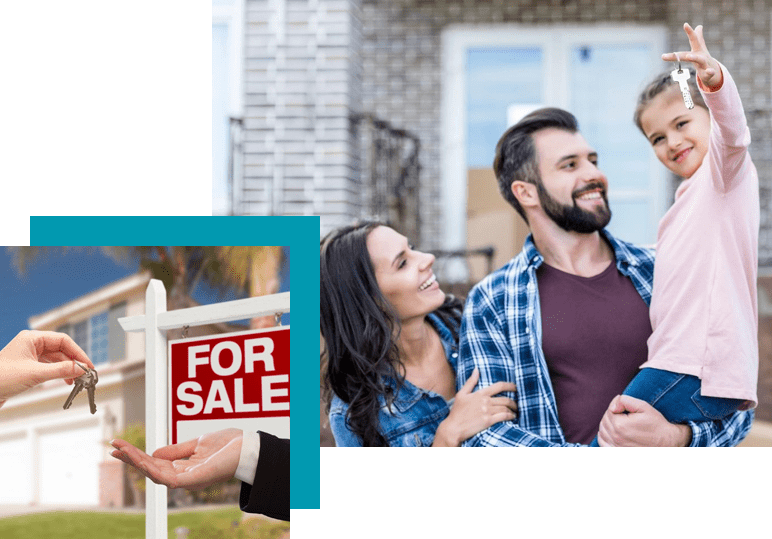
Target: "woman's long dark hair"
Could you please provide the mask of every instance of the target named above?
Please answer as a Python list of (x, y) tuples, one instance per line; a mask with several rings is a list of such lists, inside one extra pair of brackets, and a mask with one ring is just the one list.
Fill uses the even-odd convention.
[[(384, 446), (389, 444), (379, 429), (378, 413), (380, 408), (379, 396), (384, 395), (389, 405), (393, 398), (393, 391), (383, 378), (396, 379), (398, 388), (405, 381), (395, 338), (399, 330), (399, 320), (383, 296), (378, 286), (366, 243), (369, 233), (383, 223), (369, 221), (335, 230), (322, 239), (320, 245), (320, 323), (324, 346), (322, 354), (322, 370), (324, 395), (328, 410), (333, 392), (349, 406), (346, 420), (352, 432), (361, 438), (364, 446)], [(437, 313), (454, 333), (456, 338), (461, 314), (461, 302), (449, 295)]]

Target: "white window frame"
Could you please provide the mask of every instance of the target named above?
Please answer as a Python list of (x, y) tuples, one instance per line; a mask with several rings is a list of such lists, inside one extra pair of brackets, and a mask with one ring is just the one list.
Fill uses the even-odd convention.
[[(212, 25), (225, 23), (228, 27), (228, 64), (226, 70), (229, 83), (227, 114), (231, 117), (243, 118), (244, 112), (244, 99), (245, 91), (244, 70), (245, 56), (244, 52), (245, 42), (245, 0), (234, 0), (231, 5), (212, 5)], [(216, 212), (213, 206), (212, 214), (222, 214), (220, 210)], [(234, 192), (240, 187), (234, 184), (233, 188)]]
[[(86, 324), (86, 336), (87, 340), (85, 352), (90, 356), (92, 355), (92, 318), (105, 312), (108, 316), (108, 325), (109, 323), (109, 314), (111, 306), (109, 303), (100, 303), (80, 313), (75, 317), (68, 319), (64, 323), (57, 326), (57, 330), (62, 327), (66, 327), (69, 335), (74, 339), (74, 327), (79, 324), (85, 322)], [(109, 352), (106, 363), (110, 363)]]
[(244, 91), (243, 71), (244, 63), (244, 32), (245, 0), (234, 0), (232, 5), (212, 5), (212, 24), (227, 24), (229, 28), (228, 55), (229, 60), (227, 70), (229, 79), (232, 83), (229, 88), (229, 94), (228, 98), (230, 106), (227, 112), (232, 116), (241, 116), (243, 111)]
[[(545, 101), (543, 105), (569, 109), (570, 97), (568, 76), (560, 76), (557, 83), (552, 83), (550, 73), (568, 73), (571, 47), (575, 45), (601, 45), (611, 43), (632, 43), (649, 42), (655, 51), (665, 51), (667, 34), (665, 27), (649, 25), (533, 25), (504, 24), (489, 26), (450, 25), (442, 33), (441, 160), (441, 201), (444, 221), (443, 226), (442, 247), (446, 249), (464, 248), (466, 244), (467, 165), (466, 138), (466, 102), (465, 63), (468, 49), (483, 47), (540, 47), (543, 52), (544, 88)], [(652, 221), (655, 237), (657, 224), (668, 206), (667, 173), (652, 151), (650, 158), (654, 164), (649, 183), (650, 189), (644, 192), (653, 194)], [(618, 190), (613, 196), (613, 200), (622, 201), (640, 195), (642, 191)], [(651, 77), (665, 68), (664, 63), (660, 68), (651, 70)]]

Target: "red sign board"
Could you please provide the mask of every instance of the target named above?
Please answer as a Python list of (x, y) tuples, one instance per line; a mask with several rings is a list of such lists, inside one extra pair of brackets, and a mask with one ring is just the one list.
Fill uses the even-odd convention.
[(290, 394), (289, 389), (290, 359), (290, 335), (289, 326), (274, 328), (171, 341), (169, 345), (170, 370), (169, 415), (170, 439), (173, 444), (197, 437), (204, 433), (232, 427), (255, 431), (261, 430), (289, 439)]

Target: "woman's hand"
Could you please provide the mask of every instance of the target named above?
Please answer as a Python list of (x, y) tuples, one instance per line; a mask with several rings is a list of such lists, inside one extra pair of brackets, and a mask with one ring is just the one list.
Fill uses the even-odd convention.
[(26, 330), (21, 332), (0, 351), (0, 405), (10, 398), (45, 381), (63, 377), (71, 385), (74, 379), (82, 375), (84, 371), (71, 360), (76, 360), (91, 368), (95, 367), (84, 351), (66, 334), (47, 331), (30, 331)]
[(517, 405), (512, 399), (494, 396), (505, 391), (516, 392), (515, 384), (507, 382), (497, 382), (476, 392), (472, 392), (479, 379), (479, 372), (476, 367), (471, 376), (456, 395), (449, 416), (439, 425), (433, 446), (458, 446), (465, 440), (499, 422), (517, 419)]

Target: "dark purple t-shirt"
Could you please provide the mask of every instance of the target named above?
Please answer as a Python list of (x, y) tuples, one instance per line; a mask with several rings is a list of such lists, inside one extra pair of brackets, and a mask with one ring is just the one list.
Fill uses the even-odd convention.
[(621, 393), (647, 359), (647, 340), (652, 332), (648, 307), (635, 289), (631, 280), (618, 272), (616, 265), (613, 261), (606, 270), (596, 276), (587, 278), (569, 274), (543, 263), (537, 271), (543, 335), (542, 344), (556, 398), (559, 421), (568, 442), (588, 444), (597, 435), (600, 422), (613, 397)]

